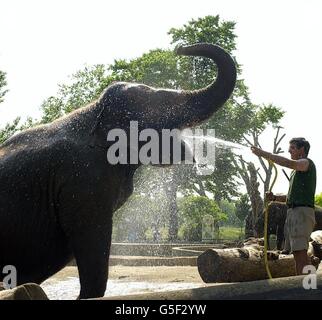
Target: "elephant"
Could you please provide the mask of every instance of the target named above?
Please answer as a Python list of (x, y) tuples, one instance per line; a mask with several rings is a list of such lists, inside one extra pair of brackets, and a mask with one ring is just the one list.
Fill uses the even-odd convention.
[(201, 124), (221, 108), (231, 95), (235, 86), (237, 73), (234, 60), (225, 50), (214, 44), (200, 43), (188, 46), (182, 46), (177, 49), (177, 55), (198, 56), (211, 59), (217, 65), (217, 75), (211, 84), (198, 90), (178, 90), (155, 88), (142, 84), (122, 82), (115, 82), (108, 86), (96, 101), (56, 120), (49, 124), (40, 125), (15, 135), (0, 145), (0, 269), (6, 265), (14, 265), (17, 270), (17, 285), (30, 282), (39, 284), (60, 270), (75, 258), (79, 274), (80, 286), (79, 299), (104, 296), (108, 277), (108, 263), (111, 242), (113, 213), (126, 201), (133, 191), (133, 174), (144, 163), (123, 163), (111, 164), (107, 159), (107, 150), (112, 144), (107, 138), (107, 134), (113, 129), (120, 128), (129, 134), (131, 121), (136, 121), (139, 131), (150, 128), (160, 132), (165, 129), (176, 129), (181, 130)]
[[(268, 206), (268, 219), (267, 234), (269, 238), (273, 233), (277, 238), (276, 245), (278, 250), (282, 250), (283, 246), (284, 238), (284, 226), (286, 218), (287, 208), (286, 203), (276, 202), (271, 202)], [(264, 236), (264, 211), (259, 217), (256, 224), (256, 228), (259, 236)]]
[[(267, 230), (268, 238), (272, 234), (276, 234), (277, 241), (276, 246), (278, 250), (282, 250), (283, 248), (285, 238), (284, 233), (284, 227), (286, 219), (287, 213), (287, 206), (285, 203), (274, 201), (269, 204), (268, 209), (268, 225)], [(322, 230), (322, 208), (318, 206), (315, 206), (315, 217), (316, 223), (314, 229), (314, 231), (318, 230)], [(259, 218), (256, 225), (260, 237), (264, 235), (264, 212)]]

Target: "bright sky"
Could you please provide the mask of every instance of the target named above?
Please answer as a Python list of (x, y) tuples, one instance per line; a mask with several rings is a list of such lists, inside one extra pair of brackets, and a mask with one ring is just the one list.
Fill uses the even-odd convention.
[[(318, 0), (183, 0), (126, 0), (118, 1), (96, 0), (0, 0), (0, 70), (7, 72), (8, 87), (9, 91), (0, 107), (0, 127), (17, 116), (39, 116), (39, 107), (43, 100), (57, 92), (57, 84), (66, 82), (71, 74), (83, 68), (85, 64), (112, 63), (114, 59), (137, 57), (151, 49), (169, 47), (170, 40), (166, 33), (172, 27), (180, 27), (190, 20), (209, 15), (220, 15), (221, 19), (236, 21), (237, 47), (236, 57), (243, 66), (243, 77), (250, 89), (252, 98), (255, 103), (271, 103), (284, 109), (287, 113), (283, 121), (286, 135), (282, 148), (287, 151), (289, 139), (294, 136), (305, 136), (311, 143), (311, 156), (318, 168), (318, 183), (317, 192), (322, 192), (322, 158), (321, 137), (318, 130), (322, 124), (320, 115), (321, 103), (319, 95), (321, 85), (322, 65), (320, 61), (322, 56), (322, 1)], [(287, 187), (286, 180), (280, 170), (279, 180), (275, 188), (275, 192), (285, 192)], [(264, 148), (270, 149), (272, 139), (271, 132), (264, 139), (262, 144)]]

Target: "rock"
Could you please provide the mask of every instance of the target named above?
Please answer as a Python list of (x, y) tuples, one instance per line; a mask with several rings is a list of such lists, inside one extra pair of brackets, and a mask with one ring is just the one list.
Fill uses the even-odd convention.
[(32, 283), (28, 283), (17, 287), (13, 289), (5, 290), (1, 289), (0, 292), (0, 300), (49, 300), (47, 296), (43, 290), (39, 285)]
[(311, 243), (313, 247), (313, 250), (314, 256), (318, 257), (321, 261), (322, 259), (322, 230), (318, 230), (311, 233), (311, 239), (312, 239)]

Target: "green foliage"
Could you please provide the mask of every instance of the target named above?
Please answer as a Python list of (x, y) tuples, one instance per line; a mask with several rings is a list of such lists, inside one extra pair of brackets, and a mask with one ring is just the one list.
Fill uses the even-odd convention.
[[(13, 135), (19, 131), (21, 131), (29, 128), (34, 126), (38, 123), (30, 117), (28, 117), (24, 123), (20, 125), (19, 124), (21, 119), (22, 118), (18, 117), (11, 122), (12, 123), (7, 123), (4, 128), (0, 129), (0, 144), (2, 144), (3, 143)], [(6, 73), (5, 73), (0, 70), (0, 104), (4, 100), (3, 98), (6, 93), (9, 90), (5, 90), (4, 88), (7, 84), (6, 77)]]
[[(243, 80), (238, 78), (232, 97), (226, 102), (225, 106), (210, 119), (203, 127), (216, 128), (216, 135), (221, 138), (236, 142), (243, 142), (244, 135), (248, 134), (252, 131), (262, 132), (269, 124), (277, 124), (284, 114), (282, 110), (270, 104), (261, 106), (252, 104), (249, 97), (248, 89)], [(181, 28), (176, 29), (172, 28), (169, 33), (172, 37), (172, 44), (178, 45), (187, 45), (202, 42), (216, 43), (224, 48), (232, 54), (236, 47), (236, 36), (234, 32), (235, 22), (231, 21), (221, 21), (218, 15), (216, 16), (207, 16), (196, 20), (192, 20)], [(195, 58), (187, 61), (183, 68), (187, 74), (184, 86), (186, 88), (195, 89), (208, 84), (213, 78), (216, 72), (212, 63), (204, 59)], [(242, 69), (235, 58), (239, 75)]]
[(92, 66), (86, 66), (84, 69), (77, 72), (71, 76), (71, 80), (69, 84), (63, 84), (59, 85), (58, 93), (56, 97), (50, 97), (41, 104), (42, 115), (41, 123), (46, 123), (51, 122), (60, 117), (89, 103), (98, 98), (104, 89), (112, 80), (106, 75), (107, 71), (105, 65), (96, 65)]
[(7, 123), (5, 127), (4, 128), (0, 130), (0, 144), (1, 144), (7, 140), (9, 138), (15, 133), (18, 131), (19, 131), (19, 127), (20, 117), (18, 117), (11, 123)]
[(27, 117), (27, 118), (24, 123), (22, 123), (19, 127), (19, 131), (22, 131), (36, 126), (40, 124), (40, 122), (30, 117)]
[(249, 202), (249, 198), (247, 194), (243, 194), (236, 203), (236, 215), (240, 221), (241, 225), (243, 224), (251, 208), (251, 206)]
[[(20, 117), (18, 117), (11, 123), (7, 123), (5, 127), (0, 129), (0, 145), (9, 138), (16, 132), (20, 129), (19, 128)], [(4, 97), (8, 90), (3, 88), (7, 85), (6, 77), (6, 73), (0, 70), (0, 103), (4, 101)]]
[[(205, 16), (207, 17), (192, 20), (181, 28), (176, 29), (172, 28), (169, 33), (172, 38), (172, 42), (175, 46), (184, 45), (188, 45), (202, 42), (215, 43), (221, 46), (231, 53), (236, 49), (236, 36), (234, 32), (235, 23), (231, 21), (221, 21), (219, 16)], [(202, 128), (215, 128), (216, 132), (216, 136), (233, 141), (240, 141), (243, 134), (250, 128), (245, 124), (249, 123), (252, 116), (252, 111), (248, 104), (248, 89), (244, 84), (243, 80), (238, 80), (233, 94), (231, 98)], [(216, 149), (216, 164), (214, 172), (210, 176), (196, 177), (191, 177), (182, 185), (189, 191), (195, 191), (194, 185), (198, 184), (202, 184), (205, 190), (212, 193), (217, 201), (225, 198), (229, 198), (237, 196), (238, 184), (234, 178), (237, 173), (236, 169), (230, 160), (231, 151)], [(179, 59), (178, 67), (181, 74), (178, 81), (178, 87), (189, 89), (197, 89), (207, 85), (216, 77), (216, 68), (212, 62), (206, 59), (198, 58), (183, 57)], [(239, 72), (242, 70), (237, 64)]]
[(1, 129), (0, 130), (0, 144), (4, 143), (4, 142), (16, 133), (30, 128), (33, 127), (38, 124), (35, 120), (30, 117), (27, 118), (24, 123), (20, 124), (21, 117), (16, 117), (18, 118), (14, 119), (11, 123), (7, 123), (5, 127)]
[[(249, 129), (249, 125), (253, 116), (253, 108), (249, 105), (248, 90), (243, 81), (239, 79), (232, 96), (226, 103), (202, 128), (215, 128), (216, 132), (216, 136), (227, 140), (240, 142), (243, 136)], [(234, 32), (235, 23), (231, 21), (221, 21), (219, 16), (205, 16), (207, 17), (192, 20), (181, 28), (176, 29), (172, 28), (169, 33), (172, 37), (172, 43), (176, 46), (204, 42), (215, 43), (221, 46), (231, 53), (236, 49), (236, 36)], [(196, 191), (194, 187), (196, 184), (203, 185), (203, 189), (213, 194), (216, 201), (227, 198), (229, 199), (238, 195), (238, 183), (235, 178), (237, 171), (231, 160), (231, 151), (216, 148), (216, 163), (214, 172), (210, 176), (196, 177), (189, 177), (188, 181), (184, 182), (183, 187), (187, 189), (188, 193), (192, 191)], [(179, 79), (185, 79), (177, 85), (187, 89), (197, 89), (209, 84), (213, 80), (216, 75), (216, 68), (212, 62), (206, 59), (196, 58), (185, 58), (180, 58), (181, 64), (179, 64), (182, 75)], [(241, 73), (241, 69), (237, 62), (238, 70)]]
[[(171, 43), (176, 47), (183, 45), (189, 45), (197, 43), (205, 42), (217, 44), (219, 45), (232, 54), (232, 51), (236, 49), (236, 44), (234, 30), (235, 23), (233, 22), (220, 21), (219, 16), (207, 16), (205, 17), (190, 21), (180, 29), (172, 28), (168, 34), (173, 37)], [(196, 89), (208, 85), (214, 78), (216, 74), (216, 67), (213, 62), (203, 58), (197, 57), (178, 57), (179, 64), (178, 66), (179, 72), (183, 74), (180, 78), (180, 86), (186, 89)]]
[[(151, 86), (172, 88), (195, 89), (208, 85), (216, 75), (216, 68), (212, 62), (207, 59), (176, 56), (173, 51), (157, 49), (144, 54), (140, 57), (128, 61), (124, 60), (117, 60), (108, 68), (111, 73), (110, 78), (116, 81), (126, 81), (144, 83)], [(234, 29), (234, 22), (220, 21), (219, 17), (209, 16), (191, 21), (180, 29), (172, 28), (169, 33), (175, 46), (192, 44), (198, 42), (204, 42), (217, 43), (230, 52), (236, 49)], [(216, 154), (216, 164), (214, 172), (208, 176), (198, 177), (190, 174), (189, 179), (175, 179), (180, 186), (181, 191), (185, 194), (193, 194), (196, 184), (202, 183), (205, 190), (212, 193), (217, 201), (224, 198), (229, 198), (237, 196), (238, 184), (233, 177), (238, 173), (230, 160), (229, 150), (219, 150)], [(216, 135), (223, 137), (233, 137), (233, 141), (238, 140), (250, 127), (245, 125), (249, 122), (253, 115), (251, 108), (244, 102), (248, 100), (247, 89), (242, 80), (239, 80), (235, 91), (232, 100), (216, 114), (207, 127), (216, 128)], [(176, 176), (187, 175), (182, 165), (176, 172)], [(234, 136), (234, 130), (240, 130), (238, 137)]]
[(234, 202), (230, 201), (226, 199), (224, 199), (219, 202), (219, 206), (222, 212), (226, 214), (227, 217), (228, 218), (220, 222), (221, 229), (224, 226), (228, 225), (229, 226), (239, 226), (240, 224), (238, 219), (236, 215), (236, 210)]
[(321, 207), (322, 207), (322, 193), (318, 194), (315, 196), (315, 204)]
[(194, 43), (199, 43), (204, 42), (215, 43), (223, 47), (230, 52), (236, 49), (236, 40), (235, 42), (236, 35), (234, 34), (235, 22), (231, 21), (220, 21), (219, 15), (215, 16), (208, 16), (196, 20), (192, 19), (187, 25), (186, 23), (182, 28), (171, 28), (168, 33), (172, 38), (172, 44), (181, 45), (186, 45)]
[(64, 104), (62, 98), (55, 97), (51, 96), (43, 102), (40, 108), (41, 108), (42, 112), (42, 123), (49, 123), (57, 119), (63, 115), (63, 110)]
[(281, 120), (285, 113), (284, 111), (277, 107), (271, 104), (267, 105), (261, 105), (263, 106), (253, 105), (253, 107), (254, 113), (251, 121), (249, 126), (250, 128), (248, 132), (252, 131), (257, 133), (256, 134), (258, 135), (264, 131), (267, 127), (269, 125), (278, 125), (279, 121)]
[(165, 226), (162, 219), (163, 215), (162, 214), (163, 209), (161, 203), (165, 203), (165, 199), (161, 198), (151, 198), (145, 195), (133, 194), (123, 206), (118, 211), (114, 213), (113, 220), (113, 241), (140, 241), (151, 240), (153, 230), (161, 230), (161, 228)]
[(219, 237), (219, 239), (228, 240), (239, 240), (243, 238), (244, 238), (244, 232), (243, 228), (236, 227), (232, 226), (224, 226), (220, 228)]
[(202, 220), (205, 215), (211, 215), (214, 219), (215, 226), (219, 221), (226, 219), (227, 217), (220, 209), (218, 205), (215, 201), (210, 199), (206, 197), (198, 196), (189, 196), (185, 197), (179, 201), (179, 218), (181, 226), (180, 227), (180, 233), (182, 238), (189, 241), (202, 241)]
[(115, 81), (124, 81), (142, 83), (156, 87), (176, 88), (180, 74), (177, 68), (178, 58), (173, 51), (158, 49), (152, 50), (135, 59), (129, 61), (123, 60), (117, 60), (108, 68), (111, 72), (111, 78)]
[[(243, 135), (248, 129), (253, 115), (252, 111), (252, 107), (249, 102), (248, 89), (242, 79), (238, 79), (232, 96), (226, 103), (203, 127), (207, 128), (216, 128), (216, 136), (233, 141), (240, 141)], [(169, 33), (172, 37), (172, 43), (176, 46), (205, 42), (218, 44), (232, 54), (236, 47), (236, 36), (234, 32), (235, 22), (231, 21), (221, 21), (218, 15), (216, 16), (207, 16), (196, 20), (192, 20), (181, 28), (176, 29), (172, 28)], [(182, 67), (185, 73), (183, 87), (189, 89), (196, 89), (209, 84), (214, 78), (216, 74), (216, 68), (210, 60), (198, 58), (183, 58), (185, 62)], [(238, 73), (242, 71), (235, 57)]]
[[(169, 231), (167, 227), (162, 227), (157, 229), (150, 227), (149, 226), (145, 233), (145, 240), (149, 241), (150, 242), (164, 242), (169, 240)], [(155, 232), (157, 232), (157, 236), (156, 237)]]
[(7, 83), (6, 78), (6, 73), (0, 70), (0, 103), (3, 102), (4, 95), (8, 92), (8, 90), (3, 88), (6, 87)]
[[(238, 188), (239, 184), (237, 180), (234, 179), (234, 177), (237, 173), (236, 169), (233, 164), (230, 158), (231, 156), (231, 151), (227, 149), (216, 148), (216, 161), (213, 173), (207, 176), (202, 176), (203, 181), (205, 189), (209, 192), (213, 194), (214, 198), (218, 202), (223, 199), (230, 199), (234, 197), (238, 196)], [(187, 181), (186, 187), (190, 185), (190, 183), (195, 183), (195, 178), (190, 181)]]

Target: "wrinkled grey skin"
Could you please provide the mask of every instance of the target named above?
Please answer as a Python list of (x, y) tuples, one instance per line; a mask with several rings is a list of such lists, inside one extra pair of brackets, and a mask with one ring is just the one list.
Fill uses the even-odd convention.
[[(286, 218), (287, 208), (285, 203), (277, 202), (271, 202), (268, 207), (268, 224), (267, 231), (268, 237), (274, 234), (277, 238), (276, 245), (278, 250), (282, 250), (284, 242), (284, 226)], [(264, 213), (262, 213), (257, 220), (256, 227), (259, 237), (264, 237)], [(269, 242), (268, 245), (269, 247)], [(272, 248), (267, 248), (270, 249)]]
[(81, 287), (80, 298), (86, 298), (103, 296), (106, 288), (112, 228), (112, 215), (126, 200), (133, 191), (133, 174), (139, 165), (112, 165), (107, 162), (107, 132), (114, 128), (120, 128), (128, 131), (130, 121), (138, 121), (139, 129), (152, 128), (157, 130), (177, 128), (181, 129), (199, 124), (207, 119), (223, 105), (230, 96), (235, 86), (236, 74), (235, 64), (231, 57), (219, 47), (207, 43), (178, 48), (178, 54), (207, 57), (213, 59), (218, 68), (217, 80), (206, 88), (196, 91), (180, 91), (152, 88), (141, 84), (117, 83), (110, 85), (97, 101), (49, 124), (30, 129), (13, 137), (0, 146), (0, 269), (9, 264), (16, 266), (18, 274), (18, 284), (29, 282), (40, 283), (61, 269), (75, 256), (78, 267)]

